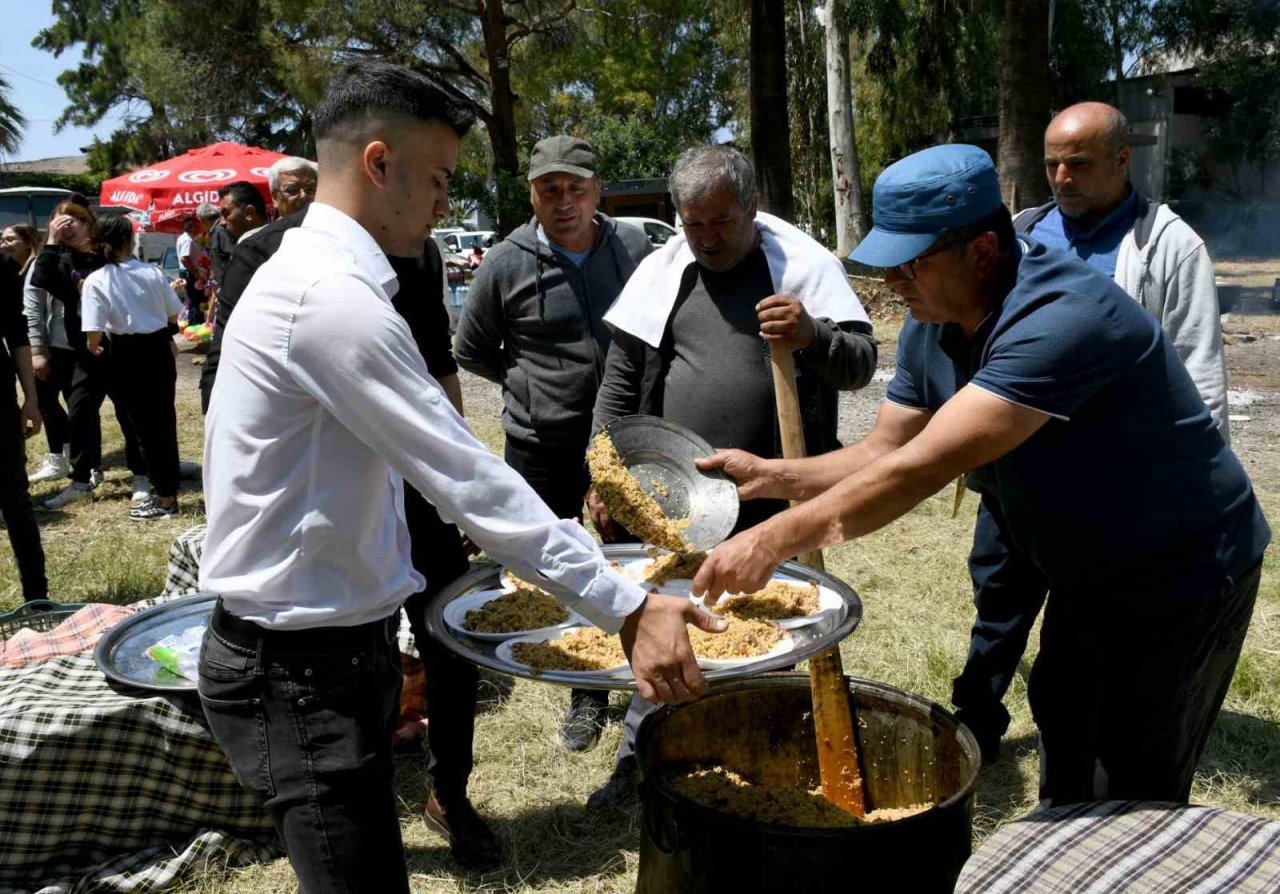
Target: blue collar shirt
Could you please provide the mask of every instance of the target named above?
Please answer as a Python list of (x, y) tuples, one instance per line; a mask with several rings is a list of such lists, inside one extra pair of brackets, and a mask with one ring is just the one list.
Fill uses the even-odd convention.
[(1088, 230), (1080, 229), (1064, 216), (1056, 204), (1045, 217), (1036, 223), (1029, 233), (1042, 244), (1074, 254), (1091, 267), (1110, 278), (1114, 278), (1121, 243), (1126, 235), (1133, 227), (1137, 216), (1138, 194), (1131, 187), (1124, 201), (1100, 220), (1095, 226)]

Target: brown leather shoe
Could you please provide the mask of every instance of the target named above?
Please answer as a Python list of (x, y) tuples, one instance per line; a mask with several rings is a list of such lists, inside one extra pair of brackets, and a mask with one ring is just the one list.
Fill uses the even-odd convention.
[(502, 849), (501, 842), (493, 831), (465, 797), (449, 803), (447, 807), (439, 801), (433, 791), (427, 803), (424, 817), (428, 826), (448, 840), (452, 855), (458, 864), (468, 869), (482, 870), (494, 868), (501, 863)]

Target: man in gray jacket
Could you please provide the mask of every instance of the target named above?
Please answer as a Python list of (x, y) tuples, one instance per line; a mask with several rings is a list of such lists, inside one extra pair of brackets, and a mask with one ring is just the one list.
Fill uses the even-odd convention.
[[(1222, 438), (1229, 443), (1226, 370), (1213, 266), (1203, 239), (1165, 204), (1149, 201), (1130, 185), (1126, 119), (1116, 108), (1091, 101), (1071, 106), (1054, 118), (1045, 134), (1045, 167), (1055, 201), (1023, 212), (1014, 219), (1015, 229), (1041, 243), (1068, 251), (1114, 280), (1160, 322), (1214, 418)], [(1002, 703), (1048, 589), (1042, 575), (1013, 547), (996, 505), (984, 497), (979, 509), (970, 561), (977, 611), (966, 667), (954, 683), (952, 699), (962, 720), (976, 733), (988, 761), (995, 758), (1010, 716)]]
[[(611, 338), (602, 318), (651, 245), (640, 229), (615, 222), (597, 210), (601, 191), (596, 155), (584, 140), (562, 135), (540, 140), (531, 154), (528, 177), (535, 216), (486, 253), (473, 281), (458, 327), (453, 351), (460, 367), (504, 386), (505, 459), (561, 518), (580, 518), (589, 480), (584, 461), (593, 410)], [(600, 735), (608, 693), (573, 689), (570, 707), (560, 731), (560, 742), (572, 752), (588, 749)]]

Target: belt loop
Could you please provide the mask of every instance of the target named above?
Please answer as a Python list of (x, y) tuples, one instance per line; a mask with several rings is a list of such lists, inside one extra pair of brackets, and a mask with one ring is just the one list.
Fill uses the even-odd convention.
[(255, 650), (255, 661), (254, 676), (265, 676), (265, 664), (263, 660), (264, 646), (264, 639), (260, 636), (256, 639)]

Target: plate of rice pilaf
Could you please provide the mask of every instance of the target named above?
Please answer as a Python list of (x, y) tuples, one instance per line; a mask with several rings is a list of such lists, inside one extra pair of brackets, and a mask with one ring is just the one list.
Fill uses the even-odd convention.
[(541, 634), (517, 637), (501, 643), (496, 650), (496, 657), (509, 663), (527, 667), (535, 673), (553, 671), (563, 674), (580, 674), (587, 677), (630, 670), (619, 637), (593, 627), (574, 627)]
[(545, 633), (583, 622), (581, 617), (565, 607), (547, 593), (532, 587), (519, 587), (507, 589), (488, 589), (469, 594), (451, 601), (444, 609), (443, 620), (453, 631), (485, 641), (498, 642), (520, 636)]
[(739, 667), (753, 662), (782, 655), (794, 649), (794, 641), (775, 624), (763, 621), (729, 618), (726, 630), (720, 633), (708, 633), (692, 626), (688, 627), (689, 638), (699, 665), (708, 670)]

